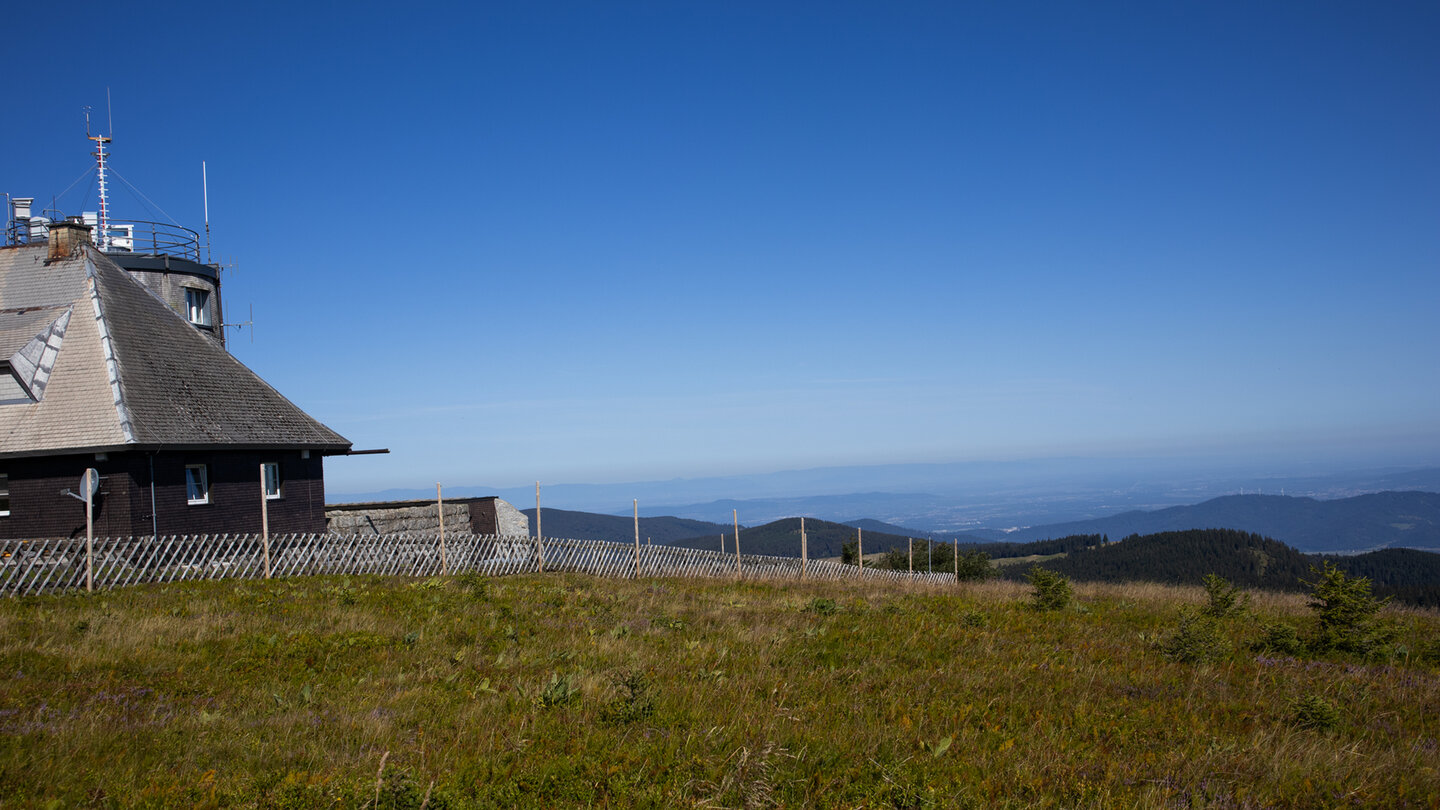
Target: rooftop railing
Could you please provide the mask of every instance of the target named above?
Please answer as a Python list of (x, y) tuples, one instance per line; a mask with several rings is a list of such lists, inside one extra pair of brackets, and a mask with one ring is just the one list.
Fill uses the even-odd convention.
[[(196, 231), (173, 224), (136, 220), (112, 220), (103, 234), (94, 223), (86, 222), (96, 228), (91, 237), (98, 244), (104, 244), (104, 237), (109, 236), (107, 252), (176, 257), (196, 262), (201, 262), (199, 235)], [(10, 220), (5, 231), (6, 245), (34, 244), (48, 241), (48, 233), (51, 220), (39, 217), (29, 219)]]

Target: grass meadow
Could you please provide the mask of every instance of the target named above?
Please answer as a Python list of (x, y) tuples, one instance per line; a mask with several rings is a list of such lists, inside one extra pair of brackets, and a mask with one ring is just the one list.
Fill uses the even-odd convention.
[(1222, 652), (1204, 664), (1175, 662), (1159, 648), (1204, 591), (1160, 586), (1076, 586), (1076, 602), (1057, 613), (1031, 609), (1028, 586), (996, 582), (921, 589), (897, 585), (612, 579), (552, 574), (488, 579), (471, 576), (422, 580), (368, 577), (202, 582), (0, 601), (0, 807), (480, 808), (495, 807), (1435, 807), (1440, 804), (1440, 615), (1387, 609), (1399, 655), (1382, 662), (1255, 653), (1248, 646), (1267, 621), (1288, 620), (1303, 632), (1309, 619), (1304, 597), (1256, 594), (1249, 612), (1225, 625)]

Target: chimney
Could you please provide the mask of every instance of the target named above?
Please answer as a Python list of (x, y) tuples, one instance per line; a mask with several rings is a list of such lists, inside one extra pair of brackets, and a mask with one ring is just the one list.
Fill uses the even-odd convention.
[(49, 228), (49, 247), (48, 260), (53, 261), (65, 259), (73, 255), (79, 250), (80, 246), (90, 240), (90, 227), (72, 218), (68, 221), (52, 223)]

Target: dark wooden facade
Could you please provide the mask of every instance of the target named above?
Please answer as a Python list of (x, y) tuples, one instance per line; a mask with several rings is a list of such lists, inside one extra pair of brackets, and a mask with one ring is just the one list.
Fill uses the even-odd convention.
[[(84, 501), (63, 493), (66, 489), (79, 493), (81, 476), (87, 467), (95, 467), (102, 477), (94, 508), (94, 533), (99, 537), (187, 534), (259, 533), (262, 529), (260, 464), (272, 462), (280, 464), (281, 496), (267, 501), (270, 533), (321, 533), (326, 531), (322, 458), (318, 451), (229, 449), (212, 450), (109, 453), (103, 461), (92, 454), (0, 459), (0, 473), (8, 478), (9, 515), (0, 517), (0, 538), (84, 537), (86, 529)], [(206, 464), (209, 487), (209, 503), (188, 504), (185, 469), (190, 464)]]

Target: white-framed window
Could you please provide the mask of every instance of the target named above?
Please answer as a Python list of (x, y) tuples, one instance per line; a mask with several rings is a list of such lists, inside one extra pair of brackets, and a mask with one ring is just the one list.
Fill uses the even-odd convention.
[(264, 495), (267, 500), (281, 498), (281, 482), (279, 465), (276, 461), (262, 464), (264, 483)]
[(201, 464), (192, 464), (186, 466), (187, 503), (191, 505), (209, 504), (210, 496), (208, 485), (208, 472), (207, 465)]
[(0, 517), (8, 517), (10, 514), (10, 502), (8, 484), (8, 474), (0, 473)]
[(203, 289), (184, 287), (186, 316), (189, 321), (195, 325), (207, 327), (211, 325), (210, 311), (208, 306), (209, 292)]

